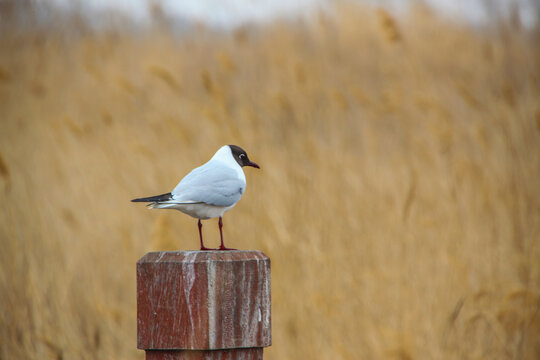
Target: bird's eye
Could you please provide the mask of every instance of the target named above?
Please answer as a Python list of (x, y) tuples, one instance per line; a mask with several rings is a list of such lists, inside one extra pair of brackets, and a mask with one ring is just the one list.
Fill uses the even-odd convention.
[(240, 154), (239, 157), (241, 159), (245, 157), (247, 155), (243, 154)]

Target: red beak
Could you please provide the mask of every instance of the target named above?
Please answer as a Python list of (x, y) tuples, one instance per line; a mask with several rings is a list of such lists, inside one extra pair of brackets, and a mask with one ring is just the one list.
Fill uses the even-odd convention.
[(247, 165), (248, 166), (254, 167), (260, 169), (260, 166), (254, 162), (250, 161)]

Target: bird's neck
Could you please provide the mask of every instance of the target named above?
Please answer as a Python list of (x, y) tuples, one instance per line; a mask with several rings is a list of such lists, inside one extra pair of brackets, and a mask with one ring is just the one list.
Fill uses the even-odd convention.
[(223, 146), (215, 153), (211, 160), (216, 160), (224, 162), (230, 164), (237, 164), (233, 157), (231, 150), (228, 146)]
[(229, 146), (224, 146), (219, 149), (211, 159), (210, 161), (217, 161), (222, 162), (233, 168), (237, 171), (239, 177), (245, 181), (245, 175), (242, 168), (233, 157), (232, 152)]

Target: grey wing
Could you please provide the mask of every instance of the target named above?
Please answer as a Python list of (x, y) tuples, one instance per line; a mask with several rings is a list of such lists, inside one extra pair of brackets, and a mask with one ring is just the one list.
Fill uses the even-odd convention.
[(235, 170), (223, 165), (204, 166), (207, 164), (195, 169), (187, 175), (181, 181), (172, 192), (173, 201), (184, 202), (200, 202), (217, 206), (231, 206), (240, 200), (246, 185), (244, 180), (240, 178)]

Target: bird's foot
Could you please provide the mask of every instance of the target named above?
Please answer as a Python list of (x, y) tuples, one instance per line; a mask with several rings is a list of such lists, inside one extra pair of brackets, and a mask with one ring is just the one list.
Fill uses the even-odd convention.
[(238, 250), (234, 248), (229, 248), (222, 245), (218, 248), (218, 250), (223, 251), (227, 251)]
[(215, 250), (217, 249), (209, 248), (208, 248), (204, 246), (203, 245), (200, 249), (200, 251), (210, 251)]

